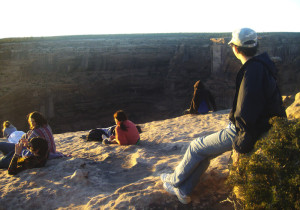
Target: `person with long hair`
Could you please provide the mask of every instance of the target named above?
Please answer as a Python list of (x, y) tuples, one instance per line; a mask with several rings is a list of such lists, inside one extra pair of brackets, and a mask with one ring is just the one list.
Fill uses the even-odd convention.
[(198, 80), (194, 85), (194, 91), (193, 96), (190, 107), (189, 109), (185, 110), (184, 114), (205, 114), (209, 112), (210, 111), (216, 111), (216, 106), (214, 98), (210, 91), (208, 90), (200, 80)]
[(114, 113), (114, 118), (116, 125), (115, 132), (115, 136), (113, 135), (103, 141), (103, 144), (110, 144), (129, 145), (134, 145), (139, 143), (140, 137), (139, 132), (136, 126), (132, 121), (128, 120), (127, 116), (123, 110), (118, 110), (118, 111)]
[(27, 117), (28, 122), (30, 130), (22, 137), (20, 141), (21, 141), (25, 144), (31, 139), (35, 137), (40, 137), (45, 139), (48, 143), (48, 148), (50, 156), (55, 155), (56, 151), (56, 147), (51, 127), (49, 125), (46, 119), (40, 112), (35, 111), (28, 114)]

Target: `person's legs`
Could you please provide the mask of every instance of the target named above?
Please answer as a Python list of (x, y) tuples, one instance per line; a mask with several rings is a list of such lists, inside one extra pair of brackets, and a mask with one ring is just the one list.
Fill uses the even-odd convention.
[(116, 125), (114, 125), (108, 128), (108, 136), (115, 135), (115, 131)]
[(0, 151), (5, 155), (11, 152), (11, 151), (15, 151), (15, 144), (13, 143), (4, 142), (0, 142)]
[(15, 151), (15, 144), (6, 142), (0, 142), (0, 150), (4, 155), (5, 156), (0, 159), (0, 167), (1, 169), (6, 168), (6, 169), (8, 168)]
[(210, 162), (210, 161), (213, 157), (211, 158), (207, 158), (201, 161), (201, 162), (196, 169), (192, 172), (190, 176), (181, 183), (178, 188), (179, 188), (181, 192), (185, 195), (190, 195), (195, 187), (196, 187), (202, 174), (206, 171), (209, 166)]
[(6, 169), (8, 168), (12, 158), (13, 158), (15, 151), (12, 151), (10, 152), (0, 159), (0, 169)]
[(173, 173), (168, 176), (168, 182), (174, 186), (179, 188), (184, 194), (189, 195), (197, 184), (201, 175), (205, 172), (209, 165), (210, 159), (216, 156), (232, 149), (232, 143), (236, 135), (234, 124), (216, 133), (203, 137), (198, 138), (192, 141), (185, 154), (182, 160)]

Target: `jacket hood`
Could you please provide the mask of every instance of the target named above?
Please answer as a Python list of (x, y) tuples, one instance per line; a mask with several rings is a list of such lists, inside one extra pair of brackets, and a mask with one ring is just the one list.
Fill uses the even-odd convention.
[(272, 61), (267, 53), (263, 53), (259, 55), (253, 57), (254, 62), (255, 60), (260, 62), (264, 64), (265, 64), (275, 77), (277, 77), (277, 70), (275, 65), (273, 61)]

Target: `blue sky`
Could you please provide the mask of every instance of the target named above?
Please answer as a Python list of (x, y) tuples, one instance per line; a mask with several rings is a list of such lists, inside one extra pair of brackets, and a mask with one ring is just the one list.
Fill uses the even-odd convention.
[(0, 17), (1, 22), (0, 27), (0, 38), (17, 37), (30, 37), (91, 34), (119, 34), (142, 33), (181, 33), (188, 32), (192, 33), (207, 32), (230, 32), (236, 28), (244, 27), (248, 27), (252, 28), (258, 32), (300, 32), (300, 0), (254, 0), (250, 1), (238, 0), (123, 0), (25, 0), (2, 0)]

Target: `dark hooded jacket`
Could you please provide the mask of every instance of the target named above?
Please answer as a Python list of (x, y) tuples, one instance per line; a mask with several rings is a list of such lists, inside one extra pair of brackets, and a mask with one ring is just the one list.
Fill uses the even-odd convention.
[(205, 102), (208, 109), (208, 110), (213, 111), (217, 110), (216, 109), (216, 106), (214, 98), (210, 92), (210, 91), (206, 89), (203, 83), (199, 80), (194, 85), (194, 92), (190, 107), (189, 112), (189, 113), (194, 114), (206, 114), (204, 113), (199, 113), (199, 107), (202, 102)]
[(240, 153), (247, 153), (251, 151), (259, 137), (270, 128), (269, 119), (273, 117), (273, 116), (286, 117), (285, 110), (283, 106), (281, 94), (276, 83), (276, 78), (277, 70), (274, 64), (270, 59), (267, 53), (263, 53), (250, 59), (242, 66), (237, 75), (236, 80), (236, 91), (233, 103), (233, 107), (229, 116), (230, 121), (233, 122), (236, 128), (237, 134), (234, 141), (233, 146), (236, 151)]

